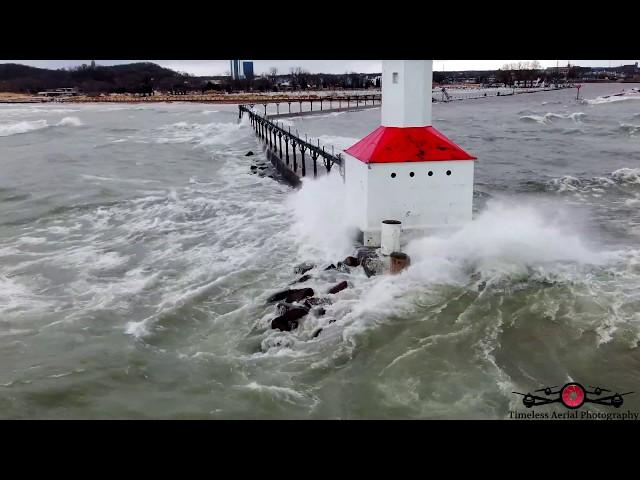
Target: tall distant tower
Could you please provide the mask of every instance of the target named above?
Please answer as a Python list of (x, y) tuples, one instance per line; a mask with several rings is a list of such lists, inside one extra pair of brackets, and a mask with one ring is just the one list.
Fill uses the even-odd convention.
[(94, 69), (95, 69), (96, 65), (95, 60), (92, 60), (91, 63), (91, 68)]
[(254, 75), (253, 62), (244, 60), (243, 62), (242, 60), (242, 71), (244, 78), (251, 79), (255, 76)]
[(401, 220), (403, 230), (423, 233), (433, 229), (457, 226), (472, 219), (474, 158), (431, 126), (432, 96), (432, 60), (383, 60), (381, 124), (376, 130), (346, 150), (345, 177), (348, 215), (351, 222), (362, 231), (364, 244), (368, 246), (380, 246), (382, 220)]
[(245, 79), (244, 64), (243, 60), (230, 60), (231, 70), (231, 76), (233, 80)]

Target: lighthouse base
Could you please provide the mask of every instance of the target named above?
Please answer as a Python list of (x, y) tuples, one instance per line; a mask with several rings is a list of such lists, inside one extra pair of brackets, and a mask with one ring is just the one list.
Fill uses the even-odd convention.
[(345, 202), (345, 213), (348, 217), (349, 223), (363, 231), (363, 245), (380, 246), (380, 225), (383, 220), (396, 220), (402, 222), (402, 235), (413, 230), (429, 230), (457, 226), (470, 221), (472, 217), (474, 160), (470, 160), (378, 163), (368, 164), (345, 154), (346, 165), (345, 180), (346, 195)]
[[(423, 227), (402, 227), (400, 240), (401, 250), (411, 240), (427, 236), (436, 235), (441, 235), (453, 232), (464, 226), (462, 223), (457, 225), (450, 225)], [(372, 229), (364, 231), (359, 230), (358, 240), (366, 247), (379, 248), (381, 247), (381, 229)]]

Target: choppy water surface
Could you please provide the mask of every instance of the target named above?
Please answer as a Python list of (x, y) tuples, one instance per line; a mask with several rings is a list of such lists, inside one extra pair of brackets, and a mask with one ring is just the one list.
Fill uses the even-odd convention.
[[(0, 105), (0, 418), (507, 418), (510, 410), (525, 408), (513, 393), (574, 381), (626, 391), (640, 390), (640, 101), (598, 98), (635, 85), (586, 85), (580, 92), (589, 101), (576, 103), (573, 90), (434, 105), (434, 125), (476, 157), (475, 221), (455, 233), (416, 240), (406, 247), (413, 264), (403, 275), (367, 278), (360, 268), (350, 273), (313, 271), (309, 286), (321, 292), (344, 278), (351, 282), (321, 318), (307, 317), (294, 334), (269, 329), (275, 310), (264, 302), (269, 295), (296, 280), (292, 267), (302, 261), (335, 262), (351, 252), (347, 226), (341, 219), (342, 195), (340, 177), (307, 182), (299, 192), (266, 176), (248, 174), (251, 163), (265, 159), (249, 125), (238, 122), (235, 105)], [(343, 149), (378, 126), (380, 109), (289, 119), (292, 127)], [(640, 410), (640, 394), (626, 396), (624, 409)]]

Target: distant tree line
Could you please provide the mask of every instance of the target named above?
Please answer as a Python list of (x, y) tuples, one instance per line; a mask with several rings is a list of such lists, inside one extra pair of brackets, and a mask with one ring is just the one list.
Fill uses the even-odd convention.
[[(35, 94), (39, 91), (66, 87), (76, 87), (83, 93), (90, 95), (113, 93), (127, 93), (139, 95), (153, 95), (156, 91), (178, 95), (193, 93), (250, 91), (265, 92), (316, 89), (363, 89), (380, 88), (380, 74), (366, 74), (351, 72), (340, 74), (314, 74), (300, 67), (291, 67), (288, 73), (280, 74), (275, 67), (270, 68), (266, 74), (234, 81), (229, 74), (215, 77), (197, 77), (184, 72), (177, 72), (149, 62), (109, 66), (101, 66), (93, 64), (64, 69), (52, 70), (16, 64), (0, 64), (0, 91)], [(496, 71), (433, 72), (434, 84), (458, 83), (466, 81), (482, 84), (500, 84), (512, 87), (516, 82), (529, 86), (539, 78), (548, 83), (576, 80), (594, 74), (590, 68), (574, 66), (558, 69), (542, 69), (538, 60), (506, 64)], [(639, 73), (637, 66), (620, 67)]]
[(375, 76), (350, 72), (343, 74), (313, 74), (300, 67), (292, 67), (289, 73), (279, 75), (276, 68), (271, 68), (267, 74), (233, 81), (229, 75), (216, 77), (198, 77), (182, 72), (178, 72), (147, 62), (110, 66), (101, 66), (93, 64), (64, 69), (52, 70), (16, 64), (0, 64), (0, 91), (27, 93), (35, 94), (40, 91), (66, 87), (75, 87), (85, 94), (94, 95), (105, 93), (129, 93), (141, 95), (152, 95), (156, 90), (176, 95), (183, 95), (194, 92), (216, 92), (259, 91), (259, 92), (324, 88), (365, 89), (379, 87), (381, 82), (371, 77)]
[(479, 84), (496, 84), (513, 87), (516, 83), (529, 88), (538, 79), (548, 84), (576, 81), (591, 73), (592, 69), (588, 67), (570, 66), (554, 69), (556, 68), (543, 69), (539, 61), (533, 61), (524, 61), (506, 64), (496, 71), (474, 71), (452, 72), (434, 72), (433, 80), (435, 84), (458, 83), (469, 81)]
[(53, 70), (37, 68), (18, 64), (0, 64), (0, 91), (20, 92), (33, 94), (43, 90), (67, 87), (76, 87), (81, 91), (88, 94), (109, 93), (134, 93), (144, 95), (151, 95), (154, 90), (169, 91), (173, 89), (177, 90), (194, 81), (194, 76), (164, 68), (152, 63), (145, 62), (121, 65), (109, 66), (81, 65), (73, 68)]

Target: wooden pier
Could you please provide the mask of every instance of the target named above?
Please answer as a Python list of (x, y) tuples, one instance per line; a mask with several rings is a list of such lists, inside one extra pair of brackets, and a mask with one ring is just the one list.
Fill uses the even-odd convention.
[[(294, 99), (275, 99), (249, 103), (251, 107), (259, 104), (263, 106), (265, 115), (267, 115), (267, 110), (268, 105), (275, 105), (277, 113), (268, 115), (270, 118), (279, 117), (297, 116), (315, 113), (323, 113), (352, 110), (377, 107), (381, 105), (382, 99), (381, 94), (375, 94), (373, 95), (324, 96), (304, 98), (298, 97)], [(303, 110), (303, 104), (309, 103), (309, 110)], [(281, 113), (280, 105), (284, 106)], [(316, 110), (314, 110), (314, 102), (316, 105)], [(292, 110), (292, 103), (294, 107)]]
[(251, 107), (244, 105), (239, 105), (239, 120), (247, 114), (258, 138), (263, 141), (267, 157), (284, 179), (294, 187), (300, 187), (301, 179), (308, 176), (317, 177), (324, 174), (328, 174), (336, 164), (340, 170), (340, 174), (344, 176), (344, 163), (341, 155), (327, 152), (326, 147), (320, 145), (319, 140), (317, 146), (292, 133), (290, 128), (286, 129), (269, 118), (254, 111)]
[(513, 88), (508, 91), (497, 89), (483, 89), (483, 91), (462, 92), (454, 90), (453, 92), (443, 89), (434, 89), (432, 93), (432, 102), (446, 103), (454, 101), (471, 100), (493, 97), (506, 97), (524, 94), (553, 91), (569, 88), (575, 88), (574, 84), (562, 84), (562, 85), (547, 87), (517, 88)]
[(168, 94), (141, 96), (121, 95), (97, 96), (79, 96), (58, 98), (54, 101), (66, 103), (139, 103), (178, 102), (226, 104), (274, 104), (278, 105), (285, 104), (299, 104), (301, 109), (303, 103), (310, 103), (312, 110), (314, 104), (322, 109), (324, 105), (332, 105), (336, 103), (340, 105), (371, 106), (381, 104), (381, 94), (349, 94), (345, 95), (335, 94), (316, 94), (294, 95), (279, 94), (275, 95), (243, 93), (239, 94), (223, 94), (214, 95), (200, 94), (172, 95)]

